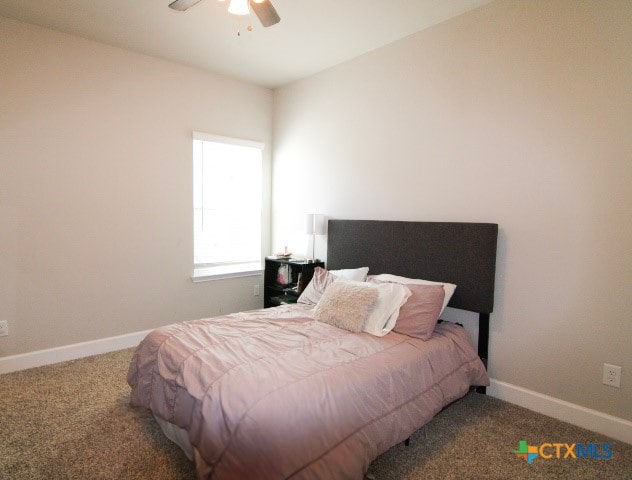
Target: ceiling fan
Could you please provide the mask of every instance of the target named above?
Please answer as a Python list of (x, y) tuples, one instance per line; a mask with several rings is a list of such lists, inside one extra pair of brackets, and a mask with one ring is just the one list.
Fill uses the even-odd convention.
[[(270, 0), (230, 0), (228, 12), (237, 15), (248, 15), (251, 7), (263, 26), (268, 27), (276, 24), (280, 22), (280, 18), (276, 10)], [(186, 11), (203, 0), (176, 0), (169, 4), (169, 8), (179, 11)]]

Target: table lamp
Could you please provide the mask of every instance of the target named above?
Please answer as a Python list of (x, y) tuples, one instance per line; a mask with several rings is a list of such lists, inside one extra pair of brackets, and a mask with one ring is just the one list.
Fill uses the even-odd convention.
[(325, 215), (319, 214), (307, 214), (306, 217), (305, 229), (305, 233), (312, 236), (312, 254), (310, 262), (314, 263), (315, 259), (315, 235), (325, 235)]

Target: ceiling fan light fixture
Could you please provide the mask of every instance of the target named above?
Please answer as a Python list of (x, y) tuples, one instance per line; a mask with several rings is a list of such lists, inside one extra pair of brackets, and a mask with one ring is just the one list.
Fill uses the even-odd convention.
[(249, 0), (231, 0), (228, 8), (228, 12), (235, 15), (249, 15)]

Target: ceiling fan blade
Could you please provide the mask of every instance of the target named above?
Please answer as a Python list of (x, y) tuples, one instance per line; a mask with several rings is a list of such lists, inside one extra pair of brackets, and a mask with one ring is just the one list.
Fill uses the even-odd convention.
[(202, 1), (203, 0), (176, 0), (174, 1), (168, 5), (171, 9), (179, 11), (185, 11), (187, 10), (198, 3)]
[(264, 27), (268, 27), (276, 24), (280, 22), (280, 18), (276, 10), (272, 4), (270, 0), (265, 0), (258, 4), (256, 1), (251, 2), (251, 6), (257, 16)]

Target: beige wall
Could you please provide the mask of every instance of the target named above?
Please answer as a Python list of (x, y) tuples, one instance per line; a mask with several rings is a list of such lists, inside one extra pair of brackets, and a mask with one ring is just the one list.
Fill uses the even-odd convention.
[[(44, 29), (0, 18), (0, 319), (9, 320), (10, 336), (0, 338), (0, 356), (9, 355), (147, 329), (169, 323), (262, 306), (261, 297), (253, 297), (253, 285), (263, 280), (257, 277), (192, 284), (190, 277), (192, 270), (192, 130), (266, 142), (266, 201), (269, 205), (269, 179), (272, 91), (175, 64)], [(264, 251), (269, 251), (269, 231), (264, 232)], [(269, 224), (269, 212), (266, 207), (264, 225)]]
[[(632, 49), (632, 3), (625, 1), (498, 1), (275, 92), (273, 188), (273, 249), (289, 243), (293, 249), (304, 251), (300, 219), (304, 212), (314, 211), (338, 218), (497, 222), (500, 226), (497, 279), (497, 300), (491, 324), (490, 369), (493, 378), (627, 419), (632, 420), (632, 221)], [(623, 366), (622, 389), (601, 385), (603, 362)], [(474, 319), (451, 312), (449, 317)]]

